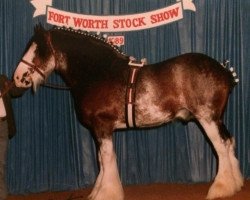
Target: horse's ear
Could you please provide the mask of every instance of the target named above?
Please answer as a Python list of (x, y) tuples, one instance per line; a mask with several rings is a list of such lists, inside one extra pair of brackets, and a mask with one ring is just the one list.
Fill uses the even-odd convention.
[(46, 31), (42, 25), (41, 24), (40, 22), (39, 24), (37, 24), (34, 28), (35, 35), (36, 34), (41, 33), (39, 34), (44, 33), (46, 32)]

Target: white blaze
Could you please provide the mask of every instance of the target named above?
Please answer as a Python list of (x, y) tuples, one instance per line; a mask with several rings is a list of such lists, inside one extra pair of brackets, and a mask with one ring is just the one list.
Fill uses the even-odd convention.
[[(26, 73), (30, 74), (30, 66), (27, 65), (22, 62), (20, 62), (17, 67), (16, 72), (15, 70), (14, 77), (15, 85), (18, 87), (28, 88), (32, 86), (31, 76), (27, 76), (25, 79), (27, 82), (22, 81), (23, 75)], [(23, 59), (24, 60), (32, 64), (33, 64), (33, 60), (35, 56), (35, 51), (37, 47), (37, 44), (33, 43), (32, 44), (29, 49), (24, 56)], [(29, 82), (28, 84), (26, 83)]]
[[(33, 62), (34, 59), (36, 55), (35, 50), (37, 49), (37, 45), (36, 43), (32, 43), (32, 44), (27, 52), (22, 59), (23, 61), (20, 62), (15, 72), (14, 77), (15, 84), (17, 87), (28, 88), (32, 86), (33, 86), (33, 90), (36, 91), (37, 87), (42, 83), (43, 83), (50, 73), (54, 70), (56, 61), (55, 60), (55, 56), (51, 55), (48, 59), (42, 62), (40, 62), (44, 64), (42, 66), (36, 65)], [(40, 71), (38, 74), (38, 71), (34, 69), (29, 65), (33, 65)]]

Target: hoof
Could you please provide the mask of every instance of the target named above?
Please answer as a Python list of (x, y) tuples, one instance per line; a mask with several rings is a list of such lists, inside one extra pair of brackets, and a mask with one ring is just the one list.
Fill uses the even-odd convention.
[(93, 195), (93, 193), (91, 193), (88, 197), (89, 200), (124, 200), (124, 193), (122, 189), (118, 188), (101, 187), (97, 193)]
[(244, 184), (244, 179), (242, 178), (238, 178), (240, 179), (236, 180), (236, 192), (239, 192), (242, 188)]
[(232, 186), (226, 184), (228, 183), (216, 182), (210, 187), (210, 188), (207, 195), (206, 199), (212, 199), (221, 198), (230, 197), (232, 196), (237, 192), (236, 185)]

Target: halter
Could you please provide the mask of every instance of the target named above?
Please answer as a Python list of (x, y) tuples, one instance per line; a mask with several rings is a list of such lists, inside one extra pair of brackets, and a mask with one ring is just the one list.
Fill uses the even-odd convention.
[[(44, 81), (46, 78), (46, 77), (42, 70), (41, 71), (41, 66), (43, 65), (36, 65), (27, 61), (23, 59), (21, 59), (21, 62), (30, 67), (33, 69), (31, 72), (32, 75), (35, 71), (43, 78)], [(48, 33), (47, 43), (55, 59), (55, 68), (57, 65), (57, 63), (55, 51), (52, 44), (51, 40), (51, 36), (49, 32)]]
[(41, 75), (44, 80), (46, 79), (44, 78), (46, 78), (44, 73), (39, 69), (39, 66), (34, 65), (36, 64), (29, 63), (29, 62), (24, 60), (23, 58), (21, 61), (21, 62), (29, 66), (34, 70), (30, 72), (33, 74), (35, 70), (37, 73), (38, 71), (39, 75)]

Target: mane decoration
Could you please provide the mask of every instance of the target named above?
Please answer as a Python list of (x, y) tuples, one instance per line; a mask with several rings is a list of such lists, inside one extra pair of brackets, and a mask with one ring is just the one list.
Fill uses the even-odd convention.
[(237, 74), (234, 69), (234, 68), (229, 66), (229, 60), (224, 60), (222, 64), (221, 62), (221, 66), (228, 69), (231, 73), (233, 77), (234, 81), (235, 86), (239, 81), (239, 77), (238, 79)]
[(53, 29), (56, 30), (61, 30), (70, 32), (81, 35), (95, 39), (95, 40), (100, 41), (107, 45), (108, 45), (119, 54), (123, 55), (121, 56), (126, 56), (126, 55), (118, 46), (113, 44), (113, 43), (108, 41), (107, 39), (107, 35), (105, 34), (101, 36), (99, 35), (101, 34), (96, 34), (88, 32), (89, 31), (85, 31), (78, 29), (78, 30), (71, 28), (64, 27), (60, 27), (54, 26)]

